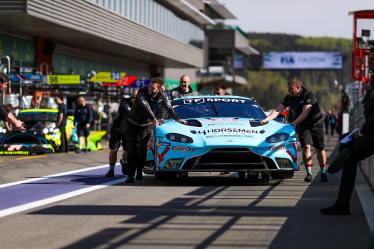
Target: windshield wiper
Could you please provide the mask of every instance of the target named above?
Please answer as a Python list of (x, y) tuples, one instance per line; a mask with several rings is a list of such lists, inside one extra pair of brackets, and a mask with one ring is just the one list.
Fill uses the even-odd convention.
[(217, 117), (221, 117), (220, 116), (216, 107), (213, 103), (209, 103), (212, 105), (213, 109), (215, 112)]

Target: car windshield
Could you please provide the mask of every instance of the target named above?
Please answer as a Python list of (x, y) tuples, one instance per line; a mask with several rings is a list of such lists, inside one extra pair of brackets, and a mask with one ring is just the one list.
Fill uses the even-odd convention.
[(255, 101), (247, 99), (233, 98), (190, 98), (186, 99), (179, 99), (172, 102), (172, 105), (178, 116), (183, 119), (197, 118), (212, 117), (229, 117), (248, 118), (256, 120), (262, 119), (266, 117), (265, 113), (262, 110)]
[(56, 122), (57, 120), (57, 113), (55, 112), (37, 112), (39, 113), (31, 112), (26, 112), (22, 113), (22, 111), (19, 115), (19, 119), (23, 121), (24, 122)]

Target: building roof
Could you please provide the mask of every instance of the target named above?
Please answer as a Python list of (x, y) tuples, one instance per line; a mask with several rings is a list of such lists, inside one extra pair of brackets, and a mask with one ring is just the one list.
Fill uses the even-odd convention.
[(237, 19), (237, 17), (225, 7), (225, 5), (220, 3), (216, 0), (206, 0), (208, 1), (204, 1), (207, 5), (213, 9), (216, 13), (222, 17), (221, 19)]
[(370, 19), (374, 18), (374, 10), (359, 10), (355, 11), (352, 11), (347, 14), (352, 15), (354, 15), (360, 18), (368, 18)]
[(160, 2), (172, 8), (177, 12), (181, 13), (183, 15), (188, 17), (194, 21), (196, 23), (197, 23), (202, 26), (210, 24), (215, 24), (215, 21), (210, 18), (198, 9), (195, 5), (191, 3), (187, 0), (160, 0)]

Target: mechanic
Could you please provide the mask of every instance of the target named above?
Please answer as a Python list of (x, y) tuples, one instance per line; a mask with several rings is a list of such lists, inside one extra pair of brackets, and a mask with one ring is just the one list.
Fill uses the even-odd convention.
[(58, 105), (58, 109), (56, 125), (59, 128), (61, 136), (61, 145), (59, 149), (59, 152), (63, 152), (68, 153), (68, 144), (66, 132), (67, 109), (66, 105), (65, 105), (60, 97), (56, 96), (54, 99), (55, 103)]
[[(0, 106), (0, 119), (6, 122), (8, 122), (17, 130), (19, 130), (24, 131), (25, 129), (23, 125), (23, 122), (15, 118), (15, 117), (11, 112), (7, 112), (5, 108), (2, 106)], [(7, 77), (3, 75), (0, 75), (0, 89), (2, 92), (2, 94), (5, 94), (8, 84), (8, 80), (9, 81)]]
[(74, 121), (76, 125), (77, 132), (79, 139), (79, 149), (75, 152), (79, 153), (82, 151), (83, 145), (83, 140), (85, 143), (85, 152), (89, 152), (88, 140), (90, 124), (92, 120), (92, 112), (91, 108), (87, 105), (85, 99), (81, 96), (77, 98), (77, 106), (75, 110), (74, 119)]
[(182, 75), (180, 78), (180, 85), (176, 88), (172, 89), (170, 92), (170, 98), (172, 99), (179, 98), (187, 96), (193, 96), (197, 94), (193, 91), (193, 90), (190, 85), (190, 78), (186, 75)]
[(163, 83), (160, 79), (156, 78), (151, 80), (149, 85), (140, 89), (139, 90), (134, 102), (133, 106), (129, 114), (127, 132), (128, 163), (129, 171), (126, 183), (134, 183), (134, 176), (136, 170), (136, 180), (140, 182), (143, 178), (142, 171), (145, 164), (147, 151), (147, 145), (152, 133), (152, 129), (159, 125), (160, 112), (161, 107), (166, 109), (169, 116), (181, 123), (185, 123), (185, 121), (180, 119), (175, 113), (166, 94), (161, 91), (161, 87)]
[(215, 89), (214, 89), (215, 91), (215, 95), (219, 96), (223, 96), (227, 95), (226, 91), (226, 87), (222, 85), (217, 84), (216, 86), (215, 84)]
[(278, 105), (266, 118), (261, 121), (262, 124), (266, 124), (270, 120), (277, 118), (278, 114), (288, 107), (289, 109), (289, 115), (288, 119), (295, 127), (299, 137), (299, 140), (303, 150), (303, 159), (307, 174), (304, 180), (306, 182), (311, 182), (313, 178), (312, 175), (312, 161), (311, 146), (312, 142), (317, 154), (317, 158), (320, 166), (321, 182), (328, 182), (326, 171), (326, 153), (324, 147), (324, 116), (320, 109), (315, 96), (312, 92), (303, 87), (301, 81), (295, 79), (288, 82), (288, 93), (281, 104)]
[(136, 89), (131, 95), (131, 106), (126, 99), (122, 99), (110, 130), (109, 149), (110, 149), (109, 156), (109, 169), (105, 177), (114, 177), (114, 171), (115, 165), (117, 161), (117, 153), (122, 143), (123, 152), (121, 157), (120, 163), (122, 167), (122, 173), (126, 176), (128, 167), (127, 164), (127, 143), (126, 134), (128, 123), (128, 116), (137, 93)]
[[(6, 112), (13, 114), (14, 109), (12, 105), (13, 104), (7, 104), (3, 106), (5, 108)], [(13, 131), (12, 125), (9, 123), (11, 122), (5, 121), (5, 127), (8, 132)]]
[(353, 139), (347, 148), (340, 151), (338, 155), (328, 168), (328, 172), (332, 174), (339, 172), (342, 169), (341, 181), (337, 201), (331, 206), (320, 210), (323, 215), (350, 215), (350, 202), (356, 179), (357, 169), (358, 162), (374, 154), (374, 147), (372, 144), (374, 140), (374, 64), (374, 49), (372, 49), (369, 55), (368, 66), (371, 73), (371, 77), (363, 100), (365, 121), (359, 132), (353, 135)]

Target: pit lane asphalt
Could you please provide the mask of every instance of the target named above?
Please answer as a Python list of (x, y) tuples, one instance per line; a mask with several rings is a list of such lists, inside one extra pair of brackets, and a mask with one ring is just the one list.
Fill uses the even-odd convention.
[[(116, 248), (120, 247), (133, 248), (370, 248), (370, 235), (368, 226), (356, 194), (354, 195), (352, 209), (353, 215), (346, 217), (327, 217), (319, 215), (319, 209), (332, 203), (337, 194), (339, 175), (329, 176), (329, 183), (320, 183), (317, 176), (312, 184), (303, 183), (304, 174), (303, 168), (293, 179), (282, 181), (273, 181), (269, 184), (257, 184), (241, 183), (233, 176), (220, 176), (216, 174), (197, 174), (184, 182), (158, 182), (147, 176), (143, 182), (128, 186), (121, 184), (112, 186), (8, 216), (0, 218), (0, 248)], [(85, 154), (53, 154), (42, 157), (20, 160), (0, 158), (0, 180), (0, 184), (29, 179), (36, 177), (106, 164), (108, 150)], [(99, 174), (105, 170), (97, 172), (81, 172), (59, 180), (47, 181), (40, 190), (52, 193), (58, 186), (79, 184), (88, 187), (96, 184), (102, 180)], [(337, 140), (331, 138), (326, 150), (330, 154)], [(30, 187), (30, 196), (33, 184), (22, 184)]]

